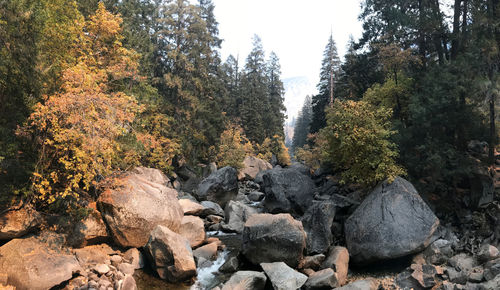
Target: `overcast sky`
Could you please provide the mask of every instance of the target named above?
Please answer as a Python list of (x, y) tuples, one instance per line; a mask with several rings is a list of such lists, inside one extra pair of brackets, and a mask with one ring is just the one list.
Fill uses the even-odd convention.
[(267, 57), (272, 50), (278, 55), (282, 69), (282, 78), (285, 84), (285, 105), (287, 109), (286, 113), (289, 121), (296, 116), (302, 106), (305, 95), (312, 95), (317, 93), (316, 85), (319, 80), (319, 74), (324, 50), (331, 32), (337, 45), (339, 57), (343, 58), (350, 35), (358, 39), (362, 31), (361, 24), (358, 20), (361, 0), (213, 0), (215, 7), (215, 15), (219, 25), (220, 36), (223, 40), (221, 51), (221, 55), (224, 62), (230, 54), (238, 56), (242, 67), (248, 54), (252, 48), (252, 38), (254, 34), (260, 35)]
[(350, 34), (357, 38), (361, 33), (361, 25), (357, 20), (360, 10), (360, 0), (214, 0), (216, 18), (219, 23), (220, 36), (224, 39), (221, 52), (224, 61), (230, 54), (238, 55), (242, 64), (251, 49), (252, 36), (256, 34), (260, 36), (267, 55), (272, 51), (276, 52), (279, 57), (282, 68), (282, 78), (288, 78), (302, 76), (318, 79), (323, 51), (331, 31), (337, 44), (339, 55), (343, 57)]

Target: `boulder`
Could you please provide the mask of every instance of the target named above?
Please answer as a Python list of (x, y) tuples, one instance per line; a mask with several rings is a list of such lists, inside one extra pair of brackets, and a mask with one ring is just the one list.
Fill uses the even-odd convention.
[(333, 202), (329, 201), (313, 201), (312, 204), (301, 219), (302, 223), (307, 234), (307, 254), (314, 254), (323, 253), (327, 251), (333, 241), (332, 228), (333, 221), (335, 216), (336, 208)]
[(158, 176), (161, 172), (158, 170), (147, 170), (147, 172), (154, 172), (153, 176), (136, 173), (133, 171), (119, 176), (114, 186), (107, 188), (101, 195), (98, 200), (98, 205), (103, 217), (114, 240), (117, 244), (123, 247), (141, 247), (145, 245), (148, 240), (149, 234), (156, 226), (161, 225), (167, 227), (173, 231), (178, 231), (180, 227), (183, 214), (182, 209), (177, 199), (177, 192), (173, 189), (168, 188), (164, 185), (153, 181), (163, 181)]
[(292, 163), (288, 168), (292, 169), (299, 172), (304, 175), (309, 176), (311, 176), (311, 169), (307, 166), (299, 162), (292, 162)]
[(204, 208), (203, 212), (201, 214), (202, 218), (203, 217), (211, 215), (217, 215), (223, 217), (225, 216), (224, 210), (222, 209), (220, 205), (214, 202), (210, 201), (202, 201), (201, 204)]
[(421, 251), (434, 241), (434, 233), (439, 225), (439, 220), (421, 198), (411, 183), (398, 176), (392, 183), (384, 182), (378, 185), (372, 192), (345, 222), (345, 231), (346, 243), (353, 262), (359, 264), (365, 264), (377, 261), (397, 258), (416, 253)]
[(149, 239), (145, 247), (146, 254), (150, 261), (153, 268), (161, 278), (169, 281), (170, 282), (180, 282), (191, 278), (196, 275), (196, 266), (194, 260), (192, 251), (188, 240), (180, 235), (163, 226), (159, 225), (152, 231)]
[(88, 264), (104, 264), (109, 259), (109, 255), (116, 253), (109, 245), (105, 244), (101, 244), (99, 245), (92, 245), (84, 247), (85, 248), (74, 249), (73, 252), (81, 266), (83, 267)]
[(214, 260), (217, 255), (218, 245), (220, 243), (214, 242), (208, 244), (198, 248), (193, 251), (193, 256), (197, 258), (198, 259), (203, 258), (207, 260)]
[(414, 271), (411, 275), (423, 288), (431, 288), (437, 284), (437, 279), (436, 275), (441, 275), (445, 272), (440, 266), (436, 266), (427, 264), (413, 264), (409, 267)]
[(322, 264), (322, 268), (331, 268), (336, 272), (339, 285), (341, 286), (345, 284), (347, 280), (348, 269), (349, 265), (349, 255), (348, 250), (344, 247), (339, 246), (335, 246), (330, 248), (326, 257), (326, 258)]
[(319, 289), (331, 289), (339, 287), (339, 282), (338, 284), (336, 273), (332, 269), (329, 268), (316, 272), (310, 275), (307, 281), (304, 286), (304, 289), (308, 290)]
[(239, 271), (234, 274), (231, 277), (224, 285), (221, 290), (259, 290), (264, 289), (267, 280), (266, 275), (260, 272), (252, 271)]
[(275, 262), (273, 263), (262, 263), (260, 264), (265, 273), (271, 282), (274, 290), (287, 290), (300, 289), (309, 278), (305, 275), (300, 273), (291, 268), (283, 262)]
[(379, 289), (379, 283), (376, 279), (371, 278), (360, 280), (358, 280), (348, 284), (342, 287), (336, 288), (338, 290), (375, 290)]
[(211, 174), (200, 183), (198, 187), (198, 190), (195, 196), (198, 200), (206, 200), (218, 203), (221, 207), (225, 207), (229, 200), (233, 199), (237, 196), (238, 192), (238, 186), (237, 171), (233, 168), (228, 166), (218, 170), (214, 173)]
[(225, 273), (232, 273), (236, 272), (239, 268), (239, 260), (237, 256), (238, 255), (231, 255), (231, 253), (224, 263), (219, 269), (220, 272)]
[(204, 223), (202, 219), (198, 217), (194, 216), (184, 216), (182, 219), (181, 226), (179, 232), (179, 234), (187, 239), (190, 243), (191, 248), (195, 248), (203, 243), (205, 239), (205, 234)]
[(89, 204), (88, 208), (90, 211), (89, 215), (82, 220), (76, 223), (75, 224), (71, 233), (68, 238), (68, 243), (73, 247), (83, 247), (89, 245), (105, 242), (110, 238), (108, 235), (106, 226), (102, 218), (101, 214), (97, 210), (95, 201)]
[(243, 162), (244, 167), (238, 171), (238, 180), (242, 180), (246, 179), (251, 180), (255, 179), (255, 178), (260, 171), (272, 169), (272, 165), (268, 162), (253, 156), (246, 156)]
[(231, 201), (226, 205), (225, 212), (225, 224), (223, 224), (223, 229), (227, 231), (241, 233), (243, 232), (244, 225), (247, 220), (253, 215), (258, 213), (257, 209), (246, 205), (238, 201)]
[(62, 247), (65, 242), (63, 238), (50, 232), (41, 237), (37, 237), (33, 236), (22, 239), (14, 239), (0, 247), (0, 273), (5, 273), (8, 277), (8, 284), (14, 286), (18, 289), (49, 289), (71, 279), (76, 272), (80, 272), (81, 268), (75, 256), (67, 249)]
[(134, 277), (130, 275), (125, 275), (125, 276), (119, 288), (119, 290), (136, 290), (138, 289)]
[(484, 276), (485, 280), (489, 281), (492, 280), (499, 275), (500, 275), (500, 258), (497, 258), (497, 259), (487, 262), (484, 266)]
[(314, 183), (311, 178), (295, 170), (287, 168), (276, 168), (263, 172), (261, 188), (266, 195), (263, 204), (269, 213), (291, 213), (302, 214), (307, 210), (313, 199), (313, 195), (315, 187)]
[(34, 230), (40, 225), (41, 221), (41, 217), (39, 213), (29, 206), (23, 206), (18, 209), (10, 209), (0, 215), (0, 240), (8, 240), (20, 237)]
[(242, 236), (242, 252), (251, 263), (256, 264), (282, 261), (293, 268), (297, 267), (303, 256), (303, 251), (306, 245), (306, 234), (300, 221), (295, 220), (290, 214), (279, 214), (275, 215), (269, 214), (255, 214), (250, 217), (245, 224)]
[(200, 204), (196, 202), (189, 199), (179, 199), (179, 203), (183, 211), (184, 215), (190, 215), (201, 216), (202, 213), (205, 208)]

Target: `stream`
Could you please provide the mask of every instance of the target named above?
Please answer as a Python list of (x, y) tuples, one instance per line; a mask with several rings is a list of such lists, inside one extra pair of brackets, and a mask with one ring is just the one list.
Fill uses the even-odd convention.
[(172, 290), (200, 290), (211, 289), (223, 282), (229, 279), (229, 276), (219, 272), (218, 269), (223, 265), (230, 253), (234, 252), (238, 252), (241, 246), (241, 235), (224, 233), (222, 232), (207, 232), (207, 237), (218, 237), (226, 247), (223, 251), (219, 251), (216, 259), (209, 267), (202, 267), (197, 269), (197, 276), (194, 284), (181, 283), (179, 284), (173, 284), (159, 278), (152, 268), (147, 268), (141, 269), (135, 271), (134, 276), (139, 290), (145, 289), (158, 290), (163, 290), (167, 289)]

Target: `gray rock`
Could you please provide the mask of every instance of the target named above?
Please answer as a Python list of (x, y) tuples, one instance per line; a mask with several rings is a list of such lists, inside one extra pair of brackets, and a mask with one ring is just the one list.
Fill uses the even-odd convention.
[(377, 261), (396, 258), (419, 252), (426, 248), (434, 239), (434, 233), (439, 224), (439, 220), (421, 198), (412, 184), (398, 176), (391, 185), (386, 181), (378, 185), (374, 190), (345, 222), (345, 233), (347, 246), (353, 262), (359, 264), (365, 264)]
[(162, 182), (162, 176), (166, 179), (159, 170), (144, 170), (152, 175), (140, 174), (133, 171), (122, 175), (118, 177), (118, 186), (106, 188), (98, 200), (98, 205), (103, 217), (114, 240), (117, 244), (123, 247), (143, 247), (148, 240), (149, 234), (157, 225), (162, 225), (174, 231), (178, 231), (181, 224), (181, 220), (183, 216), (183, 212), (177, 198), (177, 191), (154, 181)]
[(292, 163), (288, 168), (292, 169), (302, 174), (307, 176), (311, 176), (311, 169), (307, 166), (299, 162), (292, 162)]
[(306, 245), (306, 235), (303, 229), (301, 222), (295, 220), (288, 214), (279, 214), (275, 215), (269, 214), (257, 214), (250, 217), (245, 224), (242, 237), (242, 252), (251, 263), (256, 264), (271, 262), (277, 262), (282, 261), (291, 267), (296, 268), (303, 256), (303, 251)]
[(336, 273), (332, 269), (329, 268), (316, 272), (310, 275), (307, 281), (304, 286), (304, 289), (308, 290), (317, 289), (330, 289), (339, 287), (339, 282), (338, 284)]
[(487, 262), (484, 266), (484, 276), (485, 280), (489, 281), (494, 279), (494, 278), (500, 274), (500, 258), (497, 258), (497, 259)]
[(202, 201), (201, 204), (204, 208), (203, 212), (202, 212), (201, 216), (217, 215), (222, 217), (226, 216), (225, 215), (224, 211), (220, 205), (214, 202), (210, 201)]
[(468, 281), (476, 283), (478, 283), (482, 281), (484, 277), (484, 270), (482, 267), (478, 266), (470, 270), (468, 276)]
[(443, 239), (438, 239), (427, 247), (423, 252), (423, 255), (426, 262), (433, 264), (443, 264), (452, 256), (453, 252), (451, 245), (451, 242)]
[(291, 268), (283, 262), (276, 262), (272, 263), (262, 263), (260, 264), (265, 273), (269, 278), (272, 284), (274, 290), (288, 290), (299, 289), (307, 281), (308, 277), (305, 275), (298, 272)]
[(312, 254), (325, 253), (333, 242), (333, 236), (331, 230), (336, 211), (336, 207), (332, 201), (313, 201), (312, 204), (301, 219), (302, 223), (307, 234), (307, 253)]
[(260, 290), (264, 289), (267, 279), (265, 274), (260, 272), (252, 271), (239, 271), (234, 274), (231, 277), (224, 285), (221, 290)]
[(326, 258), (322, 264), (322, 268), (331, 268), (336, 272), (338, 281), (340, 286), (344, 285), (347, 281), (347, 277), (349, 264), (349, 255), (348, 250), (344, 247), (339, 246), (335, 246), (330, 248), (326, 257)]
[(459, 270), (454, 269), (456, 268), (451, 267), (447, 267), (446, 270), (447, 273), (450, 281), (454, 283), (463, 284), (464, 284), (467, 282), (467, 278), (468, 278), (467, 272)]
[(457, 270), (467, 272), (469, 271), (476, 266), (477, 266), (477, 262), (475, 258), (464, 253), (462, 253), (456, 255), (449, 259), (448, 263)]
[(251, 201), (257, 202), (262, 200), (265, 196), (265, 194), (261, 192), (256, 191), (252, 191), (254, 192), (249, 193), (247, 197)]
[(264, 171), (262, 177), (263, 181), (261, 188), (266, 196), (263, 203), (264, 207), (271, 213), (293, 213), (302, 214), (307, 210), (313, 199), (313, 195), (315, 188), (314, 183), (309, 176), (304, 175), (297, 171), (289, 168), (273, 168), (275, 169)]
[(483, 245), (480, 249), (478, 256), (479, 261), (484, 263), (485, 262), (489, 262), (487, 261), (493, 260), (499, 257), (499, 251), (496, 247), (492, 245), (486, 244), (487, 245)]
[(223, 224), (222, 228), (227, 231), (241, 233), (243, 232), (244, 225), (247, 220), (253, 215), (258, 213), (257, 209), (246, 205), (238, 201), (231, 201), (226, 205), (225, 212), (225, 224)]
[(225, 207), (227, 203), (231, 200), (235, 198), (238, 193), (238, 185), (237, 172), (234, 168), (227, 166), (216, 171), (215, 173), (211, 174), (200, 183), (198, 187), (198, 191), (196, 192), (195, 197), (199, 200), (206, 200), (218, 203), (221, 207)]
[(336, 288), (338, 290), (377, 290), (379, 287), (379, 283), (376, 279), (371, 278), (360, 280), (358, 280), (348, 284), (342, 287)]
[(497, 276), (490, 280), (482, 284), (483, 289), (486, 290), (496, 290), (500, 289), (500, 275), (497, 275)]
[(194, 260), (192, 251), (188, 240), (172, 231), (166, 227), (161, 226), (157, 226), (151, 233), (150, 237), (145, 247), (145, 250), (153, 268), (158, 274), (160, 278), (165, 279), (171, 282), (180, 282), (190, 278), (196, 275), (196, 266)]
[(239, 260), (237, 256), (233, 255), (227, 258), (227, 259), (224, 263), (219, 269), (220, 272), (225, 273), (232, 273), (236, 272), (239, 268)]
[(33, 236), (22, 239), (14, 239), (0, 247), (0, 273), (8, 274), (8, 283), (18, 289), (31, 289), (35, 290), (48, 289), (71, 279), (74, 273), (81, 272), (82, 270), (75, 256), (67, 249), (63, 247), (65, 242), (63, 237), (50, 233), (46, 233), (42, 236), (37, 237)]
[(412, 277), (412, 272), (408, 269), (407, 269), (397, 275), (394, 281), (395, 285), (396, 285), (397, 289), (406, 289), (421, 290), (425, 289), (419, 284), (419, 282)]

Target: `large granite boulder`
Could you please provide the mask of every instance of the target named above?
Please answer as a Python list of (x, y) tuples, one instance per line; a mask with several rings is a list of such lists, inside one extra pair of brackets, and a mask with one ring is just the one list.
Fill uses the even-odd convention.
[(237, 201), (231, 201), (226, 205), (225, 212), (225, 224), (222, 226), (224, 230), (232, 232), (242, 233), (244, 226), (245, 222), (253, 215), (258, 213), (257, 209), (246, 205), (241, 202)]
[(419, 195), (411, 183), (397, 176), (393, 183), (384, 182), (378, 185), (374, 190), (345, 222), (345, 233), (346, 241), (352, 261), (358, 264), (364, 264), (382, 260), (397, 258), (422, 251), (434, 240), (434, 234), (439, 224), (439, 220)]
[(202, 219), (196, 216), (184, 216), (182, 219), (181, 226), (179, 232), (180, 235), (186, 238), (190, 243), (190, 247), (194, 248), (202, 244), (205, 240), (206, 235), (205, 232), (204, 223)]
[(284, 263), (282, 262), (276, 262), (272, 263), (262, 263), (260, 264), (265, 273), (269, 278), (274, 290), (279, 290), (300, 289), (304, 285), (308, 278), (307, 276), (294, 270)]
[(65, 242), (63, 238), (57, 235), (51, 233), (47, 233), (40, 237), (33, 236), (22, 239), (14, 239), (0, 247), (0, 273), (7, 274), (9, 284), (21, 290), (25, 289), (36, 290), (49, 289), (71, 279), (75, 273), (82, 270), (75, 256), (67, 249), (63, 247)]
[(307, 234), (307, 253), (311, 254), (325, 253), (333, 242), (332, 226), (336, 211), (336, 205), (331, 201), (327, 200), (325, 201), (313, 201), (312, 204), (301, 219), (302, 223)]
[(39, 213), (29, 206), (23, 206), (18, 209), (14, 209), (8, 210), (1, 215), (0, 216), (0, 240), (7, 240), (17, 238), (22, 236), (37, 228), (40, 224), (41, 220), (41, 217)]
[(255, 214), (250, 217), (245, 224), (242, 237), (242, 252), (251, 263), (255, 264), (277, 262), (281, 261), (293, 268), (297, 267), (303, 256), (303, 252), (306, 245), (306, 234), (300, 221), (295, 220), (290, 214)]
[(221, 207), (225, 207), (228, 202), (236, 197), (238, 193), (238, 184), (237, 171), (233, 168), (229, 166), (222, 168), (211, 174), (200, 183), (198, 187), (198, 191), (193, 195), (199, 200), (206, 200), (218, 203)]
[(262, 182), (261, 189), (266, 195), (263, 203), (265, 208), (271, 213), (291, 213), (302, 214), (307, 210), (313, 199), (313, 194), (315, 189), (315, 185), (311, 178), (293, 169), (287, 168), (273, 168), (275, 169), (264, 171), (262, 178)]
[(241, 180), (247, 179), (250, 180), (256, 179), (255, 178), (260, 171), (272, 169), (272, 165), (268, 162), (253, 156), (246, 156), (243, 162), (244, 167), (238, 171), (238, 179)]
[(170, 282), (180, 282), (191, 278), (196, 275), (196, 265), (194, 260), (193, 253), (188, 240), (180, 235), (163, 226), (159, 225), (151, 233), (149, 240), (144, 248), (147, 256), (150, 261), (153, 268), (158, 274), (160, 278), (167, 280)]
[(115, 178), (113, 185), (103, 191), (98, 200), (98, 206), (112, 236), (115, 242), (122, 247), (141, 247), (145, 245), (148, 240), (150, 232), (158, 225), (166, 226), (173, 231), (178, 231), (180, 227), (183, 215), (183, 211), (177, 199), (177, 191), (173, 189), (166, 187), (163, 183), (166, 178), (161, 178), (161, 171), (150, 169), (146, 170), (142, 169), (141, 174), (134, 171), (123, 174)]
[(222, 290), (261, 290), (265, 288), (266, 283), (267, 279), (265, 274), (260, 272), (252, 271), (238, 271), (232, 275), (230, 279), (226, 282), (222, 288)]

